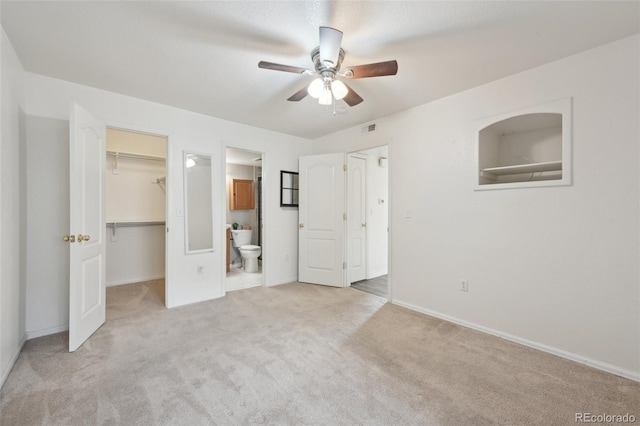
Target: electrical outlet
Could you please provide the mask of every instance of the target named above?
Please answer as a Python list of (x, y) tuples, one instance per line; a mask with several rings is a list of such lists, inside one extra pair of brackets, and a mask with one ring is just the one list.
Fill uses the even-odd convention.
[(197, 274), (203, 274), (203, 266), (197, 266)]
[(468, 280), (461, 280), (460, 284), (460, 290), (466, 292), (468, 292)]

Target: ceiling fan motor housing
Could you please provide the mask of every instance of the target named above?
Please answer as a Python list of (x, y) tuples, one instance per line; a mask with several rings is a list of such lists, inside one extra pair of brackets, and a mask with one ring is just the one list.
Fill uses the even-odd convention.
[(325, 78), (329, 78), (333, 80), (338, 72), (344, 58), (345, 54), (344, 50), (340, 47), (339, 53), (338, 60), (335, 66), (329, 66), (320, 60), (320, 47), (318, 46), (312, 50), (311, 55), (315, 70), (317, 74), (321, 75)]

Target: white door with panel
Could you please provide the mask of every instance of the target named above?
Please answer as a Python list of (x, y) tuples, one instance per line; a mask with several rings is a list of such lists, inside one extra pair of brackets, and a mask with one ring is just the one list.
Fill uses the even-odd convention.
[(345, 155), (341, 153), (299, 157), (299, 281), (309, 283), (340, 287), (346, 286), (345, 240)]
[(106, 294), (106, 274), (105, 255), (106, 251), (104, 214), (105, 210), (104, 181), (106, 125), (78, 105), (73, 105), (70, 120), (70, 231), (71, 235), (65, 236), (65, 241), (70, 242), (70, 305), (69, 328), (69, 352), (75, 351), (105, 322), (106, 308), (105, 298)]
[(366, 246), (367, 248), (366, 236), (366, 156), (358, 154), (349, 154), (347, 164), (347, 220), (348, 256), (347, 260), (348, 278), (348, 284), (366, 279)]

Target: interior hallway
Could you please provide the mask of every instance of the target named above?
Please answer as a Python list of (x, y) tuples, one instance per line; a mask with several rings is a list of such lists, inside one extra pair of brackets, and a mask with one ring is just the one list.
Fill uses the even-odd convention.
[(362, 291), (379, 296), (384, 298), (388, 298), (388, 275), (385, 275), (373, 278), (352, 283), (351, 287), (356, 289)]

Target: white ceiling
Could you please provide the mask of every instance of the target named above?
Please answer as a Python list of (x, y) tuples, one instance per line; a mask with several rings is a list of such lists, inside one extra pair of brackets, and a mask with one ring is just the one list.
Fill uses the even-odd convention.
[[(145, 99), (225, 119), (311, 139), (388, 115), (639, 32), (640, 8), (639, 1), (347, 1), (335, 2), (289, 1), (143, 2), (121, 1), (99, 2), (1, 1), (2, 25), (27, 71)], [(310, 96), (297, 103), (285, 100), (311, 81), (312, 77), (257, 68), (258, 61), (262, 60), (312, 69), (309, 53), (318, 43), (318, 26), (331, 26), (345, 32), (342, 45), (346, 52), (343, 67), (397, 59), (399, 66), (398, 76), (352, 80), (349, 85), (365, 99), (363, 103), (334, 116), (330, 107), (322, 107)]]

